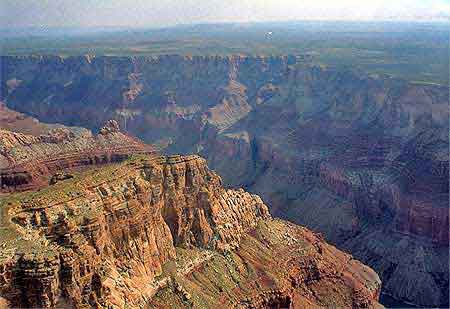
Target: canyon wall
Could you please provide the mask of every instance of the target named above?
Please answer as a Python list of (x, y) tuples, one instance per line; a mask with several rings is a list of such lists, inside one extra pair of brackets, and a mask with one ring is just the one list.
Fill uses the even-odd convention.
[[(396, 298), (422, 306), (448, 306), (448, 270), (442, 266), (448, 264), (448, 101), (448, 87), (429, 84), (411, 83), (387, 76), (368, 75), (356, 70), (311, 65), (301, 56), (271, 57), (230, 56), (226, 57), (184, 57), (175, 55), (155, 57), (60, 57), (52, 56), (2, 57), (2, 86), (1, 99), (11, 108), (34, 116), (42, 120), (99, 129), (106, 120), (114, 119), (128, 132), (156, 145), (165, 153), (199, 153), (220, 173), (227, 185), (244, 188), (260, 195), (269, 206), (273, 214), (305, 225), (324, 234), (327, 240), (352, 253), (377, 270), (385, 283), (382, 291)], [(406, 248), (409, 254), (397, 254)]]
[(60, 127), (51, 129), (45, 134), (35, 135), (13, 132), (8, 130), (0, 129), (0, 191), (9, 192), (34, 189), (46, 186), (50, 183), (57, 182), (58, 178), (73, 177), (69, 174), (57, 174), (63, 171), (75, 170), (92, 165), (98, 165), (122, 161), (136, 154), (150, 154), (155, 152), (154, 148), (143, 143), (137, 139), (121, 133), (117, 123), (111, 119), (100, 131), (99, 135), (93, 135), (90, 130), (72, 127)]
[[(339, 303), (346, 307), (368, 308), (377, 306), (381, 282), (375, 272), (355, 260), (350, 256), (325, 243), (321, 237), (305, 229), (271, 217), (266, 206), (259, 197), (241, 190), (223, 189), (220, 177), (207, 168), (205, 160), (195, 156), (177, 156), (163, 157), (146, 155), (134, 157), (121, 163), (88, 170), (39, 191), (9, 195), (1, 200), (2, 222), (0, 268), (0, 300), (9, 307), (101, 307), (134, 308), (148, 306), (161, 308), (175, 305), (179, 308), (207, 305), (214, 306), (263, 308), (269, 305), (288, 304), (295, 309), (305, 305), (326, 306)], [(285, 257), (284, 262), (273, 265), (281, 253)]]

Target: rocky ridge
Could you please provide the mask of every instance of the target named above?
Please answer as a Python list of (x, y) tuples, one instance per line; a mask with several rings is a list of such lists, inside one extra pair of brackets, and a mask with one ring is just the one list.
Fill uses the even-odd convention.
[(134, 154), (153, 153), (155, 148), (146, 145), (137, 139), (121, 133), (117, 121), (111, 120), (101, 129), (99, 135), (93, 135), (89, 130), (80, 128), (59, 127), (52, 129), (46, 134), (36, 136), (0, 129), (0, 183), (2, 191), (11, 191), (35, 189), (47, 185), (52, 176), (59, 171), (84, 167), (90, 165), (96, 165), (114, 162), (119, 162)]
[[(367, 308), (376, 306), (381, 283), (375, 272), (324, 242), (321, 237), (305, 229), (280, 220), (273, 220), (261, 199), (242, 190), (223, 189), (221, 178), (207, 168), (205, 160), (195, 156), (152, 157), (147, 155), (134, 157), (126, 161), (83, 172), (39, 191), (9, 195), (1, 200), (2, 217), (0, 271), (0, 301), (13, 307), (156, 307), (176, 306), (181, 307), (201, 306), (258, 307), (289, 305), (295, 308), (305, 305), (328, 306), (339, 304), (345, 307)], [(281, 255), (283, 262), (274, 258)]]

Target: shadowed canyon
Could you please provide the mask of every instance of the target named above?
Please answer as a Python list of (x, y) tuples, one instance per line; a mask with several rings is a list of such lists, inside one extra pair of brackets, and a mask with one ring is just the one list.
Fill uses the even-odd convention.
[[(15, 274), (9, 266), (0, 267), (4, 301), (19, 300), (15, 305), (53, 306), (65, 300), (74, 305), (139, 305), (144, 303), (157, 307), (188, 304), (268, 307), (331, 305), (336, 293), (343, 294), (341, 307), (376, 307), (379, 292), (417, 306), (448, 306), (449, 178), (449, 126), (448, 87), (409, 82), (386, 76), (333, 67), (312, 65), (307, 57), (185, 56), (170, 55), (154, 57), (113, 57), (1, 56), (1, 98), (7, 110), (27, 114), (10, 121), (2, 119), (1, 177), (2, 193), (41, 189), (30, 196), (19, 192), (8, 201), (8, 216), (32, 246), (45, 246), (38, 257), (31, 255), (27, 244), (18, 260), (4, 253), (3, 265), (15, 265)], [(215, 274), (225, 271), (232, 274), (216, 283)], [(43, 286), (33, 286), (38, 278), (45, 278)], [(6, 123), (19, 123), (24, 132)], [(69, 183), (74, 192), (66, 192), (64, 183)], [(80, 211), (89, 200), (90, 211)], [(134, 262), (127, 266), (126, 257)], [(146, 282), (153, 283), (143, 291)]]
[[(46, 124), (2, 106), (0, 112), (1, 124), (9, 129), (0, 130), (2, 190), (9, 194), (1, 196), (0, 306), (8, 308), (209, 308), (213, 307), (238, 308), (279, 308), (332, 307), (377, 308), (381, 282), (374, 271), (347, 254), (326, 243), (321, 235), (279, 219), (273, 219), (260, 197), (241, 190), (224, 189), (220, 177), (206, 166), (205, 160), (197, 156), (161, 156), (151, 147), (121, 132), (116, 121), (110, 119), (97, 135), (86, 129)], [(282, 253), (283, 261), (277, 258)]]

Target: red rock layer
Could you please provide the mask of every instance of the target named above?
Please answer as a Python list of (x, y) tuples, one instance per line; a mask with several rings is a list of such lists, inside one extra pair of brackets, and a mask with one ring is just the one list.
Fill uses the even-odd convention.
[(78, 168), (90, 165), (95, 165), (122, 161), (134, 154), (154, 153), (153, 147), (148, 146), (136, 139), (121, 133), (116, 121), (110, 121), (100, 131), (100, 135), (94, 136), (87, 130), (78, 128), (59, 128), (51, 130), (48, 134), (35, 136), (3, 130), (0, 130), (0, 183), (2, 191), (20, 191), (34, 189), (47, 185), (50, 177), (56, 173), (64, 170)]
[[(209, 256), (220, 258), (243, 247), (242, 255), (245, 262), (267, 270), (277, 268), (265, 258), (257, 261), (244, 257), (244, 253), (258, 252), (263, 243), (252, 243), (252, 233), (262, 221), (271, 226), (272, 248), (269, 256), (276, 262), (277, 256), (290, 256), (277, 280), (285, 281), (288, 273), (296, 280), (297, 288), (290, 283), (286, 286), (297, 290), (301, 285), (309, 302), (321, 304), (321, 296), (307, 296), (308, 286), (305, 280), (319, 284), (337, 282), (336, 298), (342, 293), (341, 303), (363, 307), (375, 306), (380, 286), (379, 279), (373, 271), (333, 248), (311, 233), (283, 222), (273, 223), (267, 208), (258, 196), (239, 190), (223, 189), (220, 177), (208, 169), (204, 160), (195, 156), (186, 157), (174, 156), (170, 157), (137, 157), (124, 163), (104, 167), (96, 171), (87, 171), (75, 178), (63, 181), (40, 191), (3, 200), (1, 206), (11, 223), (5, 225), (6, 231), (18, 234), (11, 238), (1, 234), (4, 249), (0, 257), (0, 296), (12, 306), (33, 307), (139, 307), (154, 301), (163, 301), (157, 293), (175, 284), (176, 277), (166, 276), (165, 268), (178, 257), (179, 248), (200, 252), (205, 256), (188, 267), (178, 267), (176, 273), (188, 277), (192, 270), (208, 264)], [(263, 305), (268, 286), (263, 285), (256, 296), (255, 305)], [(182, 286), (177, 288), (184, 296), (189, 297)], [(306, 252), (314, 252), (302, 254), (303, 244), (308, 244)], [(243, 299), (243, 294), (236, 292), (236, 299)], [(297, 249), (290, 248), (289, 244), (296, 244)], [(182, 257), (178, 263), (187, 262)]]

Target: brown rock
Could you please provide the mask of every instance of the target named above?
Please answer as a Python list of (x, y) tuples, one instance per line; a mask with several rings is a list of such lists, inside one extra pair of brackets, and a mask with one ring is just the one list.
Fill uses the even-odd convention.
[(39, 188), (46, 185), (52, 176), (68, 169), (79, 169), (86, 166), (122, 161), (134, 154), (154, 153), (153, 147), (144, 144), (137, 139), (121, 133), (116, 122), (112, 120), (101, 130), (101, 134), (94, 136), (89, 130), (78, 128), (58, 128), (38, 137), (4, 130), (0, 130), (0, 183), (2, 191), (20, 191)]
[[(0, 259), (1, 288), (0, 295), (14, 306), (39, 307), (71, 306), (76, 307), (137, 307), (146, 305), (169, 306), (170, 299), (180, 297), (181, 306), (196, 306), (212, 299), (199, 292), (209, 290), (217, 301), (216, 305), (262, 307), (269, 305), (286, 303), (328, 305), (335, 301), (344, 306), (369, 307), (376, 304), (381, 283), (375, 273), (347, 255), (328, 245), (318, 236), (306, 230), (283, 221), (273, 220), (260, 198), (241, 190), (223, 189), (220, 177), (208, 169), (204, 160), (196, 156), (146, 157), (141, 156), (121, 163), (86, 172), (76, 178), (57, 183), (49, 189), (4, 201), (2, 207), (9, 204), (7, 216), (15, 223), (7, 228), (21, 237), (2, 240), (10, 257)], [(235, 280), (241, 280), (241, 285), (228, 285), (229, 270), (236, 274)], [(224, 286), (215, 288), (216, 280), (223, 277)], [(170, 290), (169, 298), (160, 296)]]

